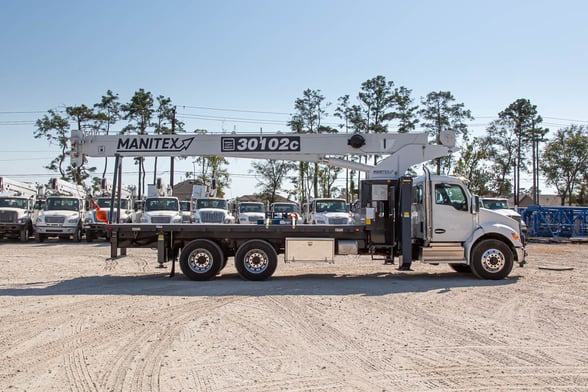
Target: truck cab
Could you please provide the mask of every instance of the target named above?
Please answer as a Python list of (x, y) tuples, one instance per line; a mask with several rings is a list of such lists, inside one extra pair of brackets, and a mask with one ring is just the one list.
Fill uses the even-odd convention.
[(256, 224), (260, 221), (265, 221), (266, 216), (264, 203), (260, 202), (238, 202), (236, 206), (236, 223), (243, 224)]
[(270, 203), (269, 216), (271, 220), (280, 224), (292, 224), (293, 219), (296, 224), (303, 224), (303, 218), (301, 214), (297, 204), (293, 202), (275, 202), (271, 204)]
[(29, 238), (33, 231), (32, 216), (34, 198), (30, 198), (0, 194), (0, 238), (4, 236), (10, 238), (18, 238), (22, 242), (26, 242)]
[(346, 200), (337, 198), (319, 198), (311, 200), (306, 206), (304, 223), (317, 224), (353, 224), (353, 220)]
[(227, 200), (220, 198), (214, 198), (198, 198), (193, 201), (193, 223), (204, 224), (208, 223), (225, 224), (235, 223), (235, 217), (230, 214)]
[(73, 196), (50, 196), (45, 199), (43, 210), (39, 214), (35, 223), (35, 237), (37, 242), (42, 242), (49, 237), (58, 237), (62, 239), (72, 238), (76, 242), (81, 241), (83, 233), (83, 223), (85, 218), (86, 210), (85, 199)]
[(145, 199), (142, 213), (140, 219), (140, 223), (182, 223), (182, 213), (180, 209), (180, 203), (177, 197), (149, 197)]
[(39, 190), (38, 186), (35, 184), (21, 182), (4, 177), (0, 177), (0, 238), (4, 237), (18, 239), (22, 242), (27, 242), (33, 231), (33, 209)]
[(472, 271), (479, 277), (493, 279), (501, 278), (509, 274), (514, 262), (524, 265), (525, 252), (519, 224), (513, 219), (495, 211), (479, 207), (479, 198), (470, 194), (464, 182), (459, 177), (431, 175), (428, 173), (413, 180), (411, 219), (414, 251), (418, 252), (415, 258), (428, 263), (447, 263), (458, 272)]
[[(95, 198), (95, 202), (98, 207), (106, 212), (106, 216), (108, 220), (113, 222), (128, 223), (132, 223), (132, 216), (133, 212), (132, 207), (132, 200), (129, 198), (120, 198), (120, 209), (116, 198), (113, 210), (113, 216), (110, 220), (110, 211), (112, 204), (112, 198), (109, 196)], [(97, 210), (93, 209), (87, 213), (84, 222), (84, 230), (87, 242), (92, 242), (95, 238), (102, 237), (107, 238), (105, 228), (96, 226), (98, 224), (103, 223), (96, 218)]]

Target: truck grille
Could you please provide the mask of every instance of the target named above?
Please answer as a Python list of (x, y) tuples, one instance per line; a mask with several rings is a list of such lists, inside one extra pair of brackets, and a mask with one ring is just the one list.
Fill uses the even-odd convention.
[(51, 224), (63, 224), (65, 221), (65, 217), (63, 216), (46, 216), (45, 218), (45, 222)]
[(340, 218), (329, 218), (328, 222), (330, 223), (328, 224), (348, 224), (348, 219), (343, 217), (338, 217)]
[(201, 212), (200, 214), (202, 224), (203, 223), (224, 223), (225, 213), (223, 212)]
[(155, 216), (151, 218), (151, 222), (154, 223), (170, 223), (171, 221), (171, 217), (167, 216)]
[(17, 217), (17, 212), (15, 211), (0, 211), (0, 222), (5, 223), (16, 223)]

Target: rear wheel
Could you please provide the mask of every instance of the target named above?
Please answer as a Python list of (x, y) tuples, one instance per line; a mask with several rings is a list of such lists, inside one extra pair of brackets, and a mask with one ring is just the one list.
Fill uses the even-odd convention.
[(214, 278), (221, 269), (225, 258), (221, 249), (217, 244), (212, 241), (204, 239), (191, 241), (183, 248), (180, 255), (180, 267), (182, 271), (189, 279), (199, 281), (208, 280)]
[(488, 239), (482, 241), (475, 246), (472, 251), (471, 270), (478, 278), (497, 280), (505, 278), (511, 271), (513, 267), (513, 261), (514, 257), (510, 248), (502, 241), (492, 239)]
[(265, 241), (261, 240), (249, 240), (240, 246), (235, 255), (235, 266), (240, 276), (247, 280), (258, 281), (267, 279), (274, 273), (277, 267), (277, 254), (272, 245)]

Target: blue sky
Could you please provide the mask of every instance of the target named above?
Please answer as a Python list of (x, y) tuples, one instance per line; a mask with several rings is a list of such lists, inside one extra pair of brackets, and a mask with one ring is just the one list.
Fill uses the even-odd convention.
[[(432, 91), (449, 91), (476, 116), (470, 129), (481, 133), (496, 114), (518, 98), (529, 98), (544, 118), (544, 125), (555, 130), (573, 123), (588, 125), (586, 94), (588, 90), (588, 23), (588, 3), (584, 1), (347, 1), (185, 1), (148, 2), (144, 1), (0, 1), (0, 134), (4, 141), (0, 147), (0, 176), (43, 182), (53, 175), (42, 167), (56, 155), (58, 148), (33, 138), (34, 122), (48, 110), (73, 105), (94, 105), (109, 88), (125, 103), (139, 88), (171, 98), (188, 130), (204, 128), (210, 131), (265, 132), (284, 131), (295, 101), (305, 89), (320, 90), (330, 103), (346, 93), (355, 98), (363, 82), (378, 75), (410, 89), (416, 102)], [(255, 191), (256, 180), (248, 173), (248, 160), (236, 160), (229, 169), (234, 179), (228, 196), (237, 196)], [(190, 160), (177, 164), (176, 180), (194, 167)], [(329, 116), (323, 122), (336, 124), (336, 118)]]

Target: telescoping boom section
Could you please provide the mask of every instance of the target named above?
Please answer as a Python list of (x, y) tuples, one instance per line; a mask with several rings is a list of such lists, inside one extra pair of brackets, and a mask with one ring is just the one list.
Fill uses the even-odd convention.
[[(261, 280), (270, 277), (275, 271), (279, 254), (284, 253), (284, 261), (332, 261), (335, 254), (365, 254), (392, 265), (397, 259), (399, 269), (408, 270), (413, 260), (434, 263), (448, 263), (461, 271), (467, 270), (482, 278), (499, 279), (508, 275), (515, 261), (524, 262), (524, 250), (514, 223), (493, 215), (482, 220), (477, 200), (458, 179), (429, 176), (423, 181), (415, 182), (404, 174), (411, 166), (450, 154), (455, 148), (455, 134), (449, 131), (440, 134), (441, 144), (429, 144), (426, 133), (350, 134), (300, 134), (288, 133), (266, 134), (162, 135), (96, 135), (72, 131), (72, 166), (81, 166), (87, 157), (115, 157), (113, 190), (121, 180), (121, 162), (126, 157), (173, 156), (213, 156), (318, 162), (365, 172), (367, 177), (360, 185), (360, 201), (354, 215), (358, 218), (351, 224), (301, 224), (294, 218), (291, 224), (273, 224), (271, 218), (252, 226), (239, 224), (131, 223), (105, 223), (111, 242), (111, 257), (125, 256), (127, 248), (150, 247), (158, 249), (158, 263), (163, 264), (172, 260), (172, 275), (177, 258), (184, 274), (192, 280), (205, 280), (213, 278), (225, 267), (228, 257), (233, 257), (237, 271), (246, 280)], [(380, 161), (373, 166), (344, 159), (348, 155), (377, 155)], [(438, 207), (434, 192), (442, 192), (450, 201), (454, 198), (453, 211), (450, 203)], [(456, 221), (461, 225), (458, 231), (449, 226)], [(415, 200), (415, 189), (420, 192)]]

